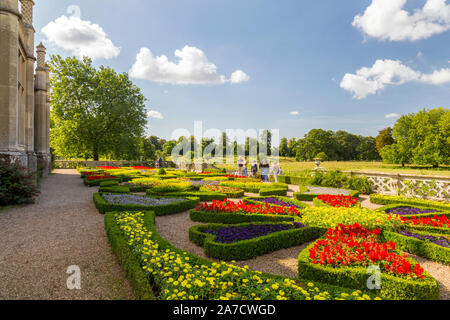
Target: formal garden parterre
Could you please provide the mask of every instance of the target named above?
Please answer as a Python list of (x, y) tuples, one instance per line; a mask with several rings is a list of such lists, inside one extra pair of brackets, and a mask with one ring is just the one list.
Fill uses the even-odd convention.
[[(363, 209), (358, 199), (360, 191), (339, 189), (329, 193), (317, 193), (318, 187), (299, 185), (299, 192), (292, 198), (286, 196), (289, 186), (285, 183), (266, 183), (218, 172), (192, 173), (179, 170), (168, 170), (163, 173), (152, 168), (136, 167), (132, 168), (92, 168), (79, 170), (87, 186), (99, 184), (100, 190), (94, 196), (94, 201), (100, 213), (105, 214), (105, 223), (111, 244), (129, 277), (138, 297), (144, 299), (250, 299), (254, 300), (319, 299), (440, 299), (439, 283), (418, 263), (405, 255), (409, 253), (446, 265), (450, 264), (449, 231), (449, 203), (372, 194), (371, 201), (385, 206), (375, 210)], [(190, 220), (201, 223), (190, 228), (188, 238), (204, 250), (206, 256), (217, 260), (211, 261), (176, 248), (161, 237), (156, 230), (155, 215), (179, 214), (190, 210)], [(235, 260), (246, 261), (285, 248), (295, 247), (304, 243), (307, 247), (298, 254), (298, 278), (289, 278), (240, 267), (234, 264)], [(380, 268), (381, 289), (368, 290), (369, 267)], [(303, 203), (312, 199), (314, 206)]]

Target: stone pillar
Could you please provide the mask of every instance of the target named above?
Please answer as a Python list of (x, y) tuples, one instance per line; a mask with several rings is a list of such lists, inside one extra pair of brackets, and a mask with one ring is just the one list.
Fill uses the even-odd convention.
[(18, 71), (19, 23), (21, 16), (18, 9), (18, 0), (0, 0), (0, 97), (0, 154), (3, 154), (15, 161), (19, 161), (23, 166), (27, 166), (27, 160), (26, 153), (18, 145)]
[(37, 47), (37, 65), (35, 79), (35, 103), (34, 126), (34, 148), (38, 161), (38, 170), (42, 171), (43, 175), (46, 176), (51, 170), (51, 160), (49, 146), (49, 126), (50, 122), (49, 99), (48, 92), (49, 94), (49, 69), (45, 62), (46, 49), (41, 42)]
[(33, 14), (34, 2), (31, 0), (20, 0), (21, 6), (22, 22), (22, 33), (24, 37), (23, 41), (24, 49), (26, 56), (26, 64), (25, 68), (26, 72), (26, 90), (25, 95), (26, 95), (25, 118), (25, 146), (28, 158), (28, 169), (35, 173), (37, 169), (37, 162), (36, 155), (34, 151), (34, 111), (35, 107), (34, 96), (34, 63), (35, 65), (34, 49), (35, 31), (33, 27)]

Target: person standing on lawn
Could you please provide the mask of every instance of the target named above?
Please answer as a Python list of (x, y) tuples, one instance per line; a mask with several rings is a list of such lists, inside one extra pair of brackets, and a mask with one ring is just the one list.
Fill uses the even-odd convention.
[(272, 175), (274, 176), (274, 180), (276, 184), (278, 181), (278, 179), (277, 178), (280, 172), (280, 168), (277, 162), (274, 162), (272, 166), (271, 167)]
[(256, 178), (257, 176), (258, 170), (258, 166), (256, 160), (255, 160), (252, 165), (251, 167), (251, 171), (253, 178)]
[(243, 161), (242, 157), (239, 157), (238, 162), (237, 160), (238, 168), (238, 175), (241, 176), (243, 175), (244, 159)]
[(243, 169), (243, 176), (248, 177), (248, 168), (247, 170), (248, 162), (247, 157), (245, 157)]

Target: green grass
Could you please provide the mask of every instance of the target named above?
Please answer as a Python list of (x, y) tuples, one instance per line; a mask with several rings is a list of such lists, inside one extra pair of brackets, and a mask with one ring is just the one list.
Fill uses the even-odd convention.
[[(439, 168), (433, 168), (430, 166), (406, 165), (403, 169), (401, 165), (387, 164), (381, 162), (369, 161), (326, 161), (321, 164), (322, 167), (329, 171), (334, 170), (349, 171), (380, 172), (392, 174), (408, 174), (419, 175), (450, 176), (450, 166), (442, 166)], [(280, 157), (280, 165), (283, 171), (283, 175), (298, 175), (302, 170), (313, 169), (316, 167), (314, 162), (298, 162), (292, 158), (284, 158)], [(217, 167), (226, 169), (227, 170), (237, 170), (237, 166), (232, 164), (218, 164)]]

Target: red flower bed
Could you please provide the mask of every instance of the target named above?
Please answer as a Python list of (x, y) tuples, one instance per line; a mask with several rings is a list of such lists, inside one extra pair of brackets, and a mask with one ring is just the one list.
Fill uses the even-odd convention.
[(241, 189), (233, 187), (222, 186), (210, 185), (205, 185), (201, 188), (207, 189), (208, 191), (221, 193), (234, 192), (240, 192), (241, 190)]
[(97, 168), (104, 170), (120, 169), (121, 169), (120, 167), (110, 166), (100, 166)]
[(377, 239), (380, 233), (380, 229), (370, 230), (366, 229), (358, 224), (348, 226), (340, 225), (334, 229), (330, 228), (326, 234), (326, 238), (316, 241), (313, 248), (309, 250), (311, 262), (315, 264), (337, 266), (362, 266), (366, 267), (373, 264), (378, 264), (384, 271), (392, 274), (405, 275), (414, 278), (423, 278), (424, 269), (417, 263), (414, 267), (406, 258), (406, 254), (400, 255), (395, 252), (396, 247), (396, 243), (390, 241), (387, 243), (382, 243)]
[(133, 166), (132, 168), (136, 170), (153, 170), (156, 168), (152, 168), (144, 166)]
[(199, 175), (204, 174), (212, 174), (212, 172), (203, 172), (198, 174), (201, 174)]
[(228, 200), (221, 201), (213, 200), (212, 204), (205, 203), (201, 203), (197, 206), (196, 210), (203, 211), (218, 212), (237, 213), (254, 214), (275, 215), (287, 215), (300, 216), (300, 212), (297, 208), (293, 207), (274, 206), (270, 206), (266, 204), (255, 205), (240, 201), (236, 203)]
[(432, 217), (414, 217), (410, 218), (404, 217), (400, 217), (401, 221), (418, 226), (428, 226), (437, 227), (450, 228), (450, 219), (443, 215), (444, 216), (438, 216), (436, 215)]
[(87, 180), (92, 181), (96, 180), (109, 179), (117, 179), (117, 177), (106, 175), (100, 175), (96, 176), (89, 176), (88, 175)]
[(228, 175), (224, 177), (230, 178), (241, 179), (248, 179), (248, 177), (246, 176), (232, 175)]
[(324, 194), (319, 196), (316, 198), (320, 200), (324, 203), (330, 206), (337, 207), (341, 207), (350, 208), (354, 206), (358, 203), (358, 198), (353, 197), (349, 195), (350, 196), (340, 195), (330, 195)]

